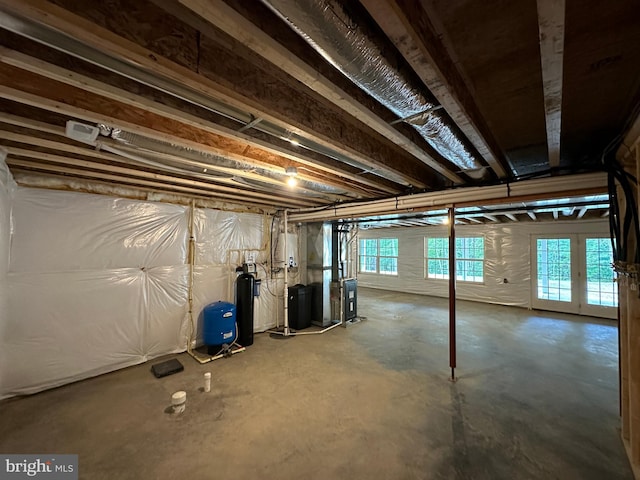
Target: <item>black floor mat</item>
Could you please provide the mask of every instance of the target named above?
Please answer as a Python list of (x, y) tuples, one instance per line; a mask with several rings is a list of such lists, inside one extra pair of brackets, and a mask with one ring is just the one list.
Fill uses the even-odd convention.
[(151, 370), (155, 377), (159, 378), (179, 372), (184, 370), (183, 366), (178, 360), (174, 358), (169, 360), (152, 365)]

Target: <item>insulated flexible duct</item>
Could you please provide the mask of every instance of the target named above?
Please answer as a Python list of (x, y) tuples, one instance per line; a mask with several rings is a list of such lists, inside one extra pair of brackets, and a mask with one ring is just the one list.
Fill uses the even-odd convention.
[[(222, 177), (231, 178), (238, 183), (270, 192), (275, 188), (274, 184), (243, 177), (242, 172), (251, 172), (258, 176), (278, 181), (284, 184), (287, 177), (285, 173), (280, 173), (257, 167), (251, 164), (185, 147), (153, 139), (99, 123), (98, 127), (103, 135), (107, 136), (124, 145), (130, 146), (140, 150), (139, 156), (144, 157), (150, 155), (152, 158), (154, 153), (166, 154), (190, 160), (202, 166), (210, 165), (238, 171), (235, 175), (208, 172), (210, 177)], [(298, 178), (298, 187), (296, 191), (303, 195), (326, 199), (328, 201), (335, 201), (334, 195), (347, 196), (352, 196), (350, 193), (336, 187)], [(200, 172), (201, 168), (191, 168), (195, 172)]]
[(401, 118), (411, 124), (438, 153), (464, 170), (477, 170), (484, 166), (459, 137), (449, 118), (435, 101), (430, 100), (420, 91), (426, 87), (414, 85), (384, 56), (382, 48), (370, 34), (341, 4), (334, 0), (261, 0), (288, 24), (331, 64), (362, 89)]

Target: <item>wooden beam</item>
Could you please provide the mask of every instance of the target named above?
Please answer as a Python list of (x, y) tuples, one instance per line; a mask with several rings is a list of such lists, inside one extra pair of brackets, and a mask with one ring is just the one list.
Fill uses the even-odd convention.
[(565, 19), (565, 0), (537, 0), (538, 21), (540, 40), (540, 49), (544, 95), (548, 155), (550, 168), (556, 168), (560, 166), (561, 115), (562, 99), (563, 62)]
[(482, 216), (493, 222), (498, 222), (498, 221), (497, 217), (494, 216), (489, 214), (483, 213)]
[(534, 221), (538, 220), (536, 214), (532, 211), (527, 211), (528, 216)]
[[(454, 183), (462, 183), (461, 177), (445, 167), (385, 121), (366, 108), (347, 93), (321, 74), (314, 68), (293, 54), (283, 46), (223, 1), (193, 0), (179, 0), (182, 4), (203, 18), (280, 68), (334, 104), (347, 112), (396, 144)], [(169, 2), (156, 0), (161, 5)]]
[(554, 220), (558, 220), (558, 209), (554, 209), (552, 212)]
[(508, 213), (506, 213), (505, 216), (514, 222), (518, 222), (519, 221), (517, 217), (515, 215)]
[[(0, 71), (0, 97), (24, 103), (29, 105), (64, 114), (91, 122), (109, 124), (157, 140), (209, 153), (243, 162), (247, 152), (243, 152), (245, 156), (230, 153), (217, 146), (213, 138), (204, 132), (183, 127), (177, 122), (159, 117), (149, 118), (150, 114), (138, 115), (133, 107), (128, 109), (123, 105), (119, 105), (112, 102), (100, 102), (96, 96), (89, 97), (70, 87), (60, 85), (55, 89), (55, 93), (50, 92), (50, 87), (39, 86), (37, 81), (30, 79), (29, 83), (31, 91), (44, 92), (49, 92), (54, 99), (33, 95), (1, 84), (8, 84), (18, 86), (24, 78), (19, 75), (13, 76), (11, 82), (4, 71)], [(277, 171), (273, 165), (265, 164), (271, 170)]]
[(505, 169), (506, 161), (498, 145), (479, 110), (471, 92), (443, 43), (441, 37), (428, 17), (424, 9), (417, 0), (361, 0), (361, 2), (408, 62), (483, 158), (500, 178), (507, 176)]
[(60, 136), (65, 136), (65, 128), (37, 120), (14, 115), (4, 111), (2, 111), (2, 116), (0, 117), (0, 121), (8, 124), (31, 129), (34, 130)]
[[(203, 96), (223, 102), (231, 107), (294, 132), (300, 132), (307, 138), (339, 154), (352, 159), (374, 170), (402, 177), (407, 184), (421, 189), (433, 185), (434, 180), (429, 171), (423, 168), (418, 169), (418, 161), (413, 157), (400, 155), (399, 150), (379, 141), (352, 125), (340, 124), (340, 118), (327, 109), (315, 110), (312, 115), (310, 109), (316, 108), (316, 104), (308, 104), (309, 109), (291, 108), (291, 98), (302, 99), (300, 91), (296, 93), (290, 86), (280, 84), (281, 88), (265, 88), (241, 78), (235, 81), (218, 77), (215, 81), (212, 77), (221, 67), (231, 66), (234, 62), (217, 61), (217, 68), (214, 64), (208, 77), (193, 71), (118, 35), (69, 11), (44, 0), (26, 0), (19, 2), (0, 0), (0, 5), (9, 11), (52, 28), (89, 46), (136, 67), (151, 72), (154, 76), (191, 90)], [(246, 88), (255, 89), (247, 93)]]
[(578, 213), (577, 218), (577, 219), (581, 219), (586, 213), (588, 209), (586, 208), (588, 207), (582, 207)]
[[(17, 156), (54, 163), (61, 165), (106, 172), (109, 179), (113, 180), (113, 174), (118, 174), (119, 178), (138, 177), (172, 185), (183, 185), (192, 189), (196, 188), (202, 193), (208, 192), (210, 194), (240, 201), (245, 198), (251, 201), (266, 204), (273, 202), (282, 201), (281, 205), (293, 204), (311, 206), (320, 204), (320, 202), (309, 201), (305, 199), (288, 196), (277, 197), (275, 190), (270, 193), (262, 193), (236, 187), (229, 187), (217, 184), (218, 179), (206, 182), (128, 168), (117, 165), (99, 163), (95, 161), (90, 161), (13, 147), (5, 146), (5, 150), (9, 153), (12, 164), (22, 166), (26, 166), (12, 156)], [(37, 166), (35, 162), (29, 162), (32, 167)]]
[[(70, 153), (107, 160), (123, 160), (121, 157), (85, 146), (81, 147), (65, 143), (48, 140), (34, 136), (2, 130), (0, 126), (0, 143), (4, 140)], [(174, 155), (157, 152), (151, 154), (154, 159), (168, 161), (178, 164), (198, 168), (205, 171), (219, 172), (227, 175), (240, 177), (273, 185), (276, 189), (283, 185), (283, 181), (277, 178), (259, 175), (252, 172), (220, 166), (213, 164), (197, 161)], [(134, 155), (145, 154), (138, 148), (119, 143), (109, 138), (100, 139), (101, 144), (110, 146)], [(50, 130), (64, 137), (64, 128)], [(347, 199), (344, 195), (327, 194), (336, 199)], [(219, 181), (237, 185), (232, 179), (219, 179)], [(184, 175), (199, 176), (199, 172), (190, 172), (185, 171)], [(24, 125), (29, 125), (28, 120), (20, 123)], [(301, 175), (303, 179), (308, 177)], [(168, 164), (166, 168), (171, 168)]]
[[(71, 176), (77, 178), (103, 182), (108, 181), (121, 185), (130, 186), (137, 188), (144, 188), (159, 192), (167, 192), (198, 196), (213, 199), (230, 200), (226, 196), (187, 187), (167, 184), (141, 179), (136, 179), (100, 172), (57, 165), (47, 165), (40, 162), (36, 162), (27, 160), (8, 158), (7, 163), (12, 170), (16, 169), (21, 171), (32, 172), (39, 172), (44, 174), (61, 175)], [(269, 207), (273, 208), (275, 205), (273, 203), (267, 203), (245, 199), (239, 199), (238, 202)]]
[(464, 216), (465, 219), (477, 224), (483, 224), (483, 222), (475, 217), (468, 216)]
[[(295, 155), (291, 153), (275, 149), (267, 143), (258, 141), (249, 136), (228, 129), (215, 124), (204, 119), (101, 82), (29, 56), (4, 48), (0, 47), (0, 62), (83, 90), (120, 103), (125, 103), (142, 111), (147, 112), (180, 122), (193, 128), (197, 128), (214, 135), (226, 138), (232, 141), (240, 141), (235, 151), (243, 151), (249, 146), (260, 149), (282, 159), (278, 166), (281, 174), (287, 160), (295, 162), (296, 166), (305, 165), (312, 174), (316, 169), (334, 175), (339, 175), (349, 179), (352, 183), (342, 181), (337, 178), (310, 178), (310, 180), (326, 183), (335, 187), (362, 194), (366, 192), (361, 188), (354, 188), (353, 182), (363, 183), (362, 177), (344, 172), (338, 172), (334, 169), (318, 164), (317, 160), (305, 159), (303, 155)], [(261, 161), (247, 157), (246, 161), (254, 163), (257, 167), (273, 169), (273, 165), (266, 165)], [(380, 184), (365, 180), (366, 184), (382, 190)]]

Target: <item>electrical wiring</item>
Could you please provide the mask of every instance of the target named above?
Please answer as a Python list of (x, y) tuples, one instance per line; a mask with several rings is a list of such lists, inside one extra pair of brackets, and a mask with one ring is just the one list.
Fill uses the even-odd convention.
[[(625, 170), (623, 166), (613, 157), (612, 153), (621, 140), (619, 136), (612, 140), (603, 152), (601, 161), (608, 174), (608, 189), (610, 205), (609, 223), (615, 268), (622, 273), (626, 273), (627, 263), (640, 264), (640, 250), (637, 245), (640, 238), (640, 223), (636, 198), (637, 192), (637, 178)], [(635, 235), (636, 242), (631, 242), (629, 237), (632, 231)], [(634, 252), (629, 252), (629, 244), (634, 244)], [(618, 185), (622, 191), (623, 199), (619, 195)], [(621, 204), (624, 199), (624, 212)]]

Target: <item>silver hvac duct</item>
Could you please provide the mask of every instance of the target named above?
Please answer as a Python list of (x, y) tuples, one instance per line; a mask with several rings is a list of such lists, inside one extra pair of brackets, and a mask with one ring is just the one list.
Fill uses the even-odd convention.
[[(268, 191), (273, 191), (275, 187), (273, 183), (265, 183), (258, 180), (249, 179), (242, 176), (242, 172), (252, 172), (256, 175), (280, 181), (284, 185), (287, 175), (276, 171), (258, 167), (251, 164), (194, 149), (181, 146), (158, 140), (103, 124), (97, 124), (103, 136), (111, 138), (117, 142), (140, 150), (138, 155), (142, 157), (151, 156), (152, 160), (154, 153), (165, 154), (190, 160), (201, 166), (211, 165), (239, 171), (234, 175), (215, 174), (208, 172), (208, 176), (231, 178), (238, 183)], [(298, 179), (297, 193), (333, 201), (339, 200), (334, 195), (350, 197), (357, 197), (357, 196), (336, 187), (304, 179)]]
[(402, 75), (382, 53), (381, 48), (346, 10), (337, 0), (261, 0), (267, 6), (286, 22), (331, 64), (367, 93), (415, 128), (436, 151), (463, 170), (470, 171), (484, 169), (482, 163), (461, 140), (450, 124), (451, 121), (435, 102), (428, 100), (420, 90), (426, 87), (414, 85)]

